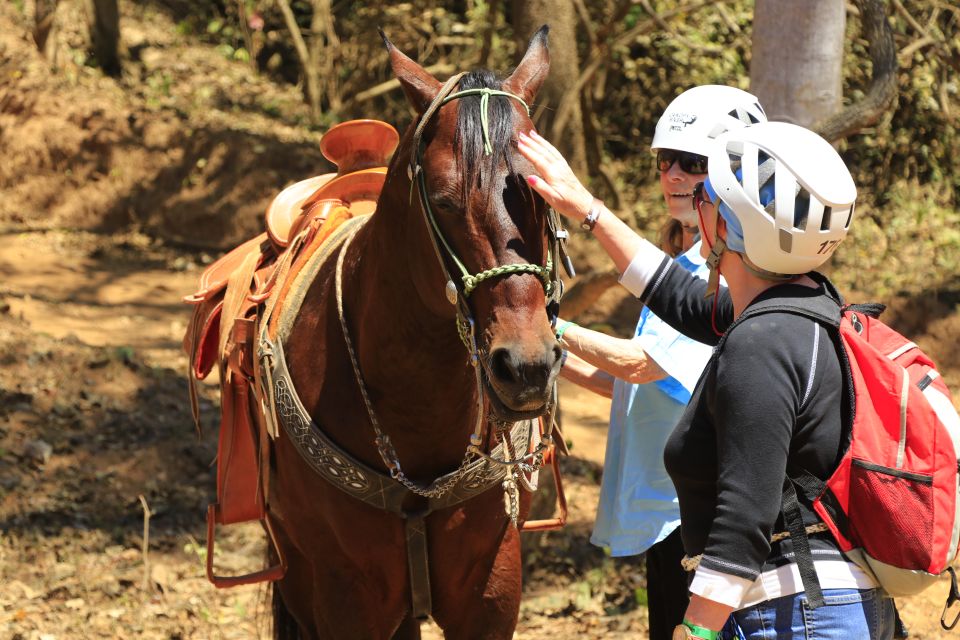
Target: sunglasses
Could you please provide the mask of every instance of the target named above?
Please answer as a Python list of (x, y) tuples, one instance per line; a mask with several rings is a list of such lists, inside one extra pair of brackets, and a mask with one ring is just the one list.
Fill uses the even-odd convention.
[(680, 168), (685, 172), (689, 174), (706, 174), (708, 162), (707, 157), (689, 152), (666, 149), (658, 150), (657, 157), (657, 167), (660, 172), (665, 172), (669, 170), (675, 162), (679, 162)]
[(698, 211), (701, 204), (711, 204), (711, 200), (706, 192), (704, 182), (698, 182), (694, 187), (692, 193), (692, 202), (693, 210)]

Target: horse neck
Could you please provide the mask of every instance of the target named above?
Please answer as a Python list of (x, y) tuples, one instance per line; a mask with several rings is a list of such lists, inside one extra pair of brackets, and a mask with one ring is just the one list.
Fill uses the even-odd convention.
[(473, 429), (477, 408), (475, 373), (469, 363), (467, 352), (458, 336), (452, 306), (440, 307), (440, 313), (426, 304), (415, 283), (418, 271), (435, 274), (436, 287), (443, 287), (441, 268), (424, 228), (425, 223), (416, 203), (409, 200), (408, 182), (396, 179), (396, 170), (392, 166), (378, 209), (350, 249), (354, 255), (351, 294), (344, 296), (358, 334), (356, 342), (364, 380), (377, 396), (376, 404), (384, 424), (403, 424), (402, 432), (392, 430), (391, 436), (399, 445), (404, 438), (424, 433), (449, 435), (464, 434), (464, 438), (452, 437), (431, 439), (430, 446), (433, 450), (449, 446), (451, 455), (462, 457), (468, 433)]

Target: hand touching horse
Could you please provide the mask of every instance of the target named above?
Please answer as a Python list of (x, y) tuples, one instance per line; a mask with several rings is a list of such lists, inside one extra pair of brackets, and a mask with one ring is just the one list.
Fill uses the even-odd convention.
[[(533, 129), (528, 110), (549, 68), (545, 27), (536, 34), (518, 68), (501, 82), (488, 70), (463, 74), (444, 85), (386, 40), (392, 68), (419, 117), (406, 131), (390, 164), (375, 214), (342, 233), (342, 241), (316, 270), (280, 342), (286, 363), (273, 390), (294, 389), (300, 405), (277, 410), (283, 427), (272, 446), (269, 510), (289, 569), (275, 590), (276, 637), (341, 638), (419, 638), (419, 619), (430, 614), (449, 638), (510, 638), (516, 625), (521, 592), (518, 530), (504, 508), (504, 500), (516, 519), (524, 520), (530, 493), (508, 490), (535, 467), (525, 421), (549, 410), (561, 352), (552, 332), (548, 303), (558, 299), (556, 231), (542, 200), (532, 194), (523, 178), (531, 169), (516, 149), (516, 133)], [(499, 442), (494, 458), (514, 460), (513, 467), (484, 461)], [(329, 451), (347, 452), (358, 464), (343, 464), (343, 456)], [(371, 481), (367, 469), (393, 477)], [(327, 446), (315, 437), (317, 429), (325, 434)]]

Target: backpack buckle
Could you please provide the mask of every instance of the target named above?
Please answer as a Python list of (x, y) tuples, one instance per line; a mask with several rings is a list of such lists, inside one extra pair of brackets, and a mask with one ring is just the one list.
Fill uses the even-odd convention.
[(946, 621), (947, 611), (960, 600), (960, 590), (958, 587), (956, 574), (952, 566), (946, 569), (950, 573), (951, 581), (951, 587), (941, 617), (941, 626), (948, 631), (952, 630), (960, 620), (960, 610), (957, 613), (949, 624)]

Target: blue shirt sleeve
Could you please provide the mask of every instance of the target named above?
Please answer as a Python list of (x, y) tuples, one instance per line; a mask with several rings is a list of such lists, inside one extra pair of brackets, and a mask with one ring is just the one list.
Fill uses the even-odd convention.
[(686, 404), (690, 399), (693, 389), (712, 353), (712, 347), (693, 340), (676, 331), (649, 310), (644, 308), (638, 340), (645, 353), (651, 358), (667, 373), (668, 377), (654, 383), (663, 391), (679, 403)]
[[(645, 353), (650, 357), (667, 373), (668, 377), (655, 383), (662, 391), (678, 402), (685, 404), (689, 401), (694, 387), (712, 354), (712, 348), (685, 336), (671, 327), (647, 308), (644, 308), (637, 329), (637, 338)], [(709, 272), (702, 257), (698, 254), (701, 246), (697, 243), (683, 255), (677, 258), (677, 263), (706, 281)]]

